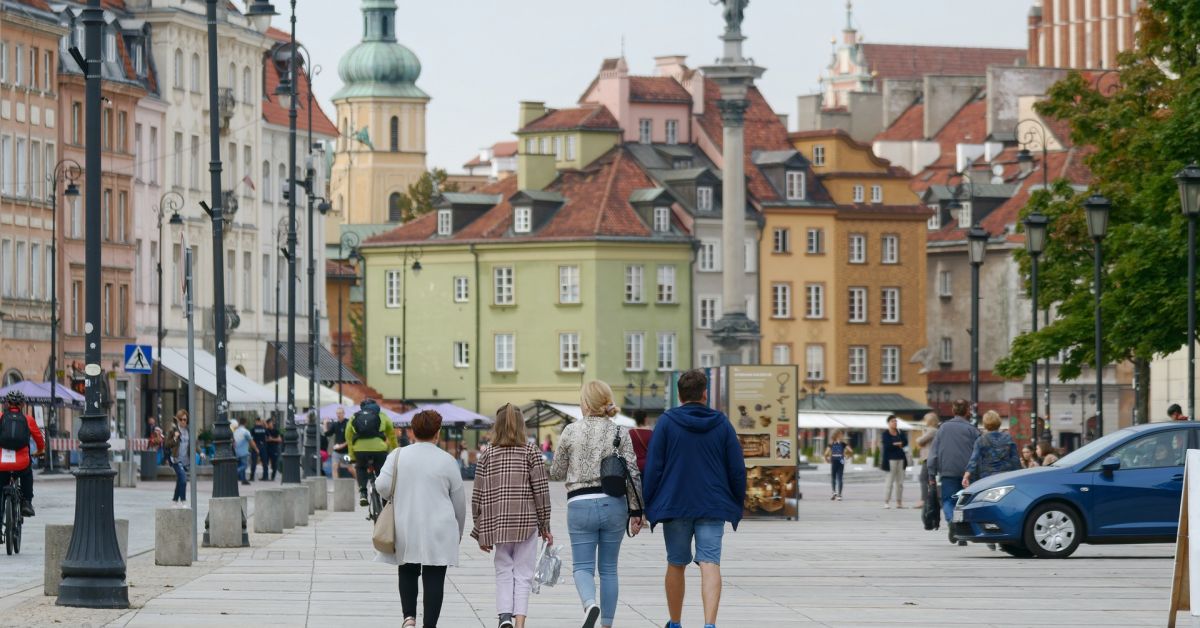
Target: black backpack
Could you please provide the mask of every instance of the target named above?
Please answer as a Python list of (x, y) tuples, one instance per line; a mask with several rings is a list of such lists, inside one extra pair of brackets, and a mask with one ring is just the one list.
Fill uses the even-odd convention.
[(28, 447), (31, 434), (26, 417), (16, 410), (7, 409), (0, 419), (0, 448), (17, 451)]
[(613, 440), (613, 452), (600, 461), (600, 479), (602, 491), (607, 495), (615, 497), (627, 496), (627, 484), (629, 475), (628, 468), (625, 461), (620, 454), (620, 430), (615, 426), (617, 433)]
[(384, 438), (381, 429), (381, 420), (378, 412), (374, 411), (360, 410), (351, 421), (355, 431), (354, 440), (356, 443), (359, 439), (376, 438)]

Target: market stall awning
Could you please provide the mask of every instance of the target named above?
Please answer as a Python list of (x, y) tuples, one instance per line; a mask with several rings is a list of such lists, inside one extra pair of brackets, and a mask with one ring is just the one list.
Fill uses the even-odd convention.
[(450, 403), (436, 403), (438, 404), (423, 405), (401, 414), (395, 420), (395, 425), (408, 427), (417, 413), (426, 410), (435, 410), (442, 416), (443, 426), (489, 426), (495, 423), (493, 419)]
[[(313, 405), (310, 399), (310, 380), (305, 376), (297, 372), (295, 376), (295, 394), (294, 401), (297, 409), (309, 408)], [(277, 384), (280, 391), (279, 397), (282, 404), (286, 405), (287, 389), (287, 377), (285, 376), (273, 381), (269, 382), (264, 386), (272, 391), (272, 400), (274, 396), (274, 391)], [(318, 391), (318, 401), (322, 402), (337, 401), (338, 393), (335, 389), (321, 385)], [(341, 398), (349, 404), (353, 404), (359, 401), (347, 394), (343, 394)]]
[[(275, 395), (273, 391), (254, 381), (230, 367), (226, 365), (226, 398), (232, 410), (257, 410), (274, 406)], [(216, 363), (215, 356), (201, 349), (195, 349), (195, 382), (196, 386), (211, 394), (216, 395)], [(163, 348), (160, 360), (162, 366), (166, 368), (185, 381), (188, 377), (188, 354), (185, 349)]]
[[(47, 382), (33, 382), (25, 380), (0, 389), (0, 398), (4, 397), (11, 391), (15, 390), (21, 392), (29, 404), (45, 406), (51, 404), (51, 385)], [(71, 389), (59, 383), (55, 383), (54, 388), (57, 405), (61, 405), (80, 410), (84, 409), (85, 398)]]
[(828, 415), (822, 412), (804, 411), (798, 412), (797, 429), (841, 429), (846, 427)]
[[(870, 429), (875, 430), (888, 430), (887, 419), (890, 413), (876, 413), (862, 412), (858, 413), (840, 412), (831, 412), (827, 414), (830, 418), (839, 423), (847, 429), (856, 430)], [(902, 420), (898, 420), (898, 429), (902, 431), (910, 431), (914, 427)]]
[[(551, 425), (561, 422), (570, 423), (584, 419), (579, 405), (535, 400), (534, 402), (521, 408), (527, 420), (526, 425), (531, 427)], [(625, 414), (619, 414), (612, 419), (619, 424), (624, 425), (634, 424), (633, 419)]]
[(932, 410), (924, 403), (920, 403), (896, 393), (829, 393), (808, 402), (815, 405), (814, 410), (821, 411), (831, 415), (838, 413), (875, 413), (898, 414), (909, 416), (917, 414), (922, 414)]

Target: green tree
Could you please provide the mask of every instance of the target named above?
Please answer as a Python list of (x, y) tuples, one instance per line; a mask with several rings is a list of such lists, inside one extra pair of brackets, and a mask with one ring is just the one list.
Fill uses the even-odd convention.
[[(1093, 244), (1088, 234), (1082, 201), (1093, 191), (1103, 194), (1113, 202), (1108, 235), (1104, 241), (1103, 324), (1102, 345), (1106, 362), (1133, 360), (1141, 379), (1143, 394), (1138, 403), (1145, 421), (1150, 359), (1174, 352), (1186, 344), (1186, 227), (1173, 175), (1187, 163), (1200, 158), (1200, 4), (1192, 0), (1153, 0), (1141, 9), (1137, 50), (1121, 54), (1119, 71), (1090, 77), (1074, 72), (1054, 86), (1037, 110), (1046, 117), (1069, 122), (1073, 144), (1082, 147), (1093, 179), (1089, 191), (1080, 192), (1061, 180), (1048, 191), (1035, 191), (1024, 213), (1039, 209), (1052, 220), (1047, 245), (1039, 265), (1041, 303), (1055, 303), (1057, 319), (1037, 333), (1020, 335), (995, 370), (1008, 377), (1024, 377), (1033, 361), (1066, 352), (1060, 376), (1065, 381), (1079, 376), (1082, 365), (1094, 364)], [(1027, 276), (1029, 260), (1022, 250), (1017, 256)]]
[(438, 192), (459, 192), (459, 184), (448, 182), (448, 174), (444, 169), (434, 168), (433, 170), (424, 172), (416, 182), (408, 186), (407, 191), (399, 200), (402, 222), (408, 222), (433, 210), (432, 205), (436, 180)]

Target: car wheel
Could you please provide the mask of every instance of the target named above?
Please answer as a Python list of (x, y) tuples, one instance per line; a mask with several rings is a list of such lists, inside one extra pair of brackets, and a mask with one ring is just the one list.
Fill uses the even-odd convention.
[(1040, 505), (1033, 510), (1026, 520), (1024, 538), (1026, 548), (1035, 556), (1042, 558), (1066, 558), (1074, 552), (1080, 543), (1083, 530), (1081, 518), (1073, 508), (1063, 503), (1052, 502)]
[(1020, 558), (1032, 558), (1034, 555), (1028, 548), (1020, 544), (999, 544), (999, 549), (1013, 557)]

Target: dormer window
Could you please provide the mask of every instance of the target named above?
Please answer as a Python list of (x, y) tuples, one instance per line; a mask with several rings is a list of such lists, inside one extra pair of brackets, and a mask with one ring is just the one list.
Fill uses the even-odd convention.
[(514, 209), (514, 233), (530, 233), (532, 221), (531, 216), (532, 209), (528, 207), (519, 207)]
[(672, 164), (674, 169), (687, 169), (692, 167), (693, 161), (689, 158), (680, 158), (674, 160)]
[(658, 233), (666, 233), (670, 231), (670, 209), (667, 207), (654, 207), (654, 231)]
[(788, 171), (786, 174), (786, 196), (787, 200), (804, 200), (806, 195), (805, 184), (805, 173), (802, 171)]
[(441, 236), (448, 236), (452, 234), (452, 211), (448, 209), (444, 209), (442, 210), (438, 210), (437, 219), (437, 233)]
[(652, 141), (652, 119), (639, 119), (639, 143), (644, 144), (650, 144)]
[(713, 188), (709, 186), (701, 186), (696, 188), (696, 205), (698, 210), (705, 211), (709, 211), (713, 210)]

